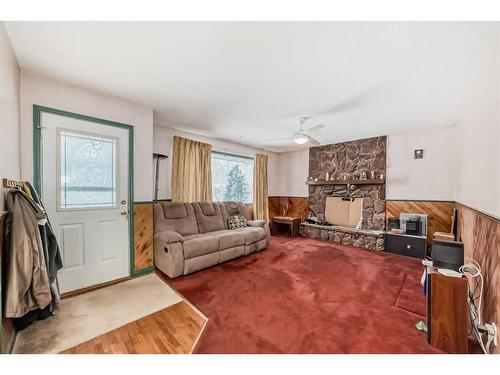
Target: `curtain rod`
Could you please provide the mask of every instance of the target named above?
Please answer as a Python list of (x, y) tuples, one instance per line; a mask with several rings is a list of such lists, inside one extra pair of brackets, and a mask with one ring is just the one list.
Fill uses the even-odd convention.
[(248, 156), (247, 155), (243, 155), (235, 153), (228, 152), (222, 151), (213, 150), (212, 153), (216, 153), (218, 154), (230, 156), (234, 156), (242, 158), (251, 159), (249, 160), (254, 160), (254, 157)]

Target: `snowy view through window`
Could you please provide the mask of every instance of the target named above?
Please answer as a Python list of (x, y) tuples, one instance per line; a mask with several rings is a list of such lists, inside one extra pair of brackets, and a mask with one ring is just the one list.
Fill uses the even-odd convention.
[(253, 159), (234, 155), (212, 152), (212, 179), (213, 201), (238, 201), (246, 203), (252, 203), (253, 199)]

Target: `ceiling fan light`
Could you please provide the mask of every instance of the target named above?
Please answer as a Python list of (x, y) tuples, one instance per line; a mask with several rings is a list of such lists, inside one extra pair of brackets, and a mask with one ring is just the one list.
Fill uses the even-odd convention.
[(299, 133), (294, 136), (294, 142), (298, 144), (304, 144), (308, 142), (309, 138), (306, 134), (302, 133)]

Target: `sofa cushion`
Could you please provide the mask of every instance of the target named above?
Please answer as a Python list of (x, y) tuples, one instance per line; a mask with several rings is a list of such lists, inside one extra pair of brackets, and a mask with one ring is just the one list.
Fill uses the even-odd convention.
[(155, 233), (166, 231), (171, 231), (176, 232), (183, 236), (191, 234), (199, 233), (198, 226), (192, 205), (189, 203), (167, 203), (163, 202), (154, 204), (154, 221)]
[(219, 251), (214, 253), (208, 254), (200, 256), (190, 259), (186, 259), (184, 263), (184, 275), (203, 269), (213, 266), (219, 263), (220, 255)]
[(170, 219), (180, 219), (185, 217), (188, 216), (188, 209), (186, 208), (186, 204), (182, 203), (171, 203), (163, 205), (163, 206), (165, 217), (165, 218)]
[(244, 216), (248, 221), (251, 217), (248, 214), (247, 210), (244, 204), (240, 202), (230, 201), (220, 202), (219, 205), (221, 208), (221, 212), (223, 216), (224, 224), (226, 229), (229, 229), (228, 224), (228, 220), (229, 216), (233, 215)]
[(203, 235), (191, 235), (190, 238), (185, 238), (185, 241), (183, 245), (184, 255), (185, 259), (189, 259), (219, 251), (219, 240), (215, 236)]
[(240, 232), (236, 231), (224, 231), (224, 232), (217, 234), (216, 237), (219, 241), (219, 250), (222, 250), (227, 249), (245, 244), (245, 239), (244, 235)]
[(219, 253), (219, 263), (221, 263), (244, 255), (245, 253), (245, 246), (243, 245), (239, 245), (241, 246), (238, 246), (222, 250)]
[(265, 239), (264, 239), (248, 245), (245, 246), (245, 248), (244, 255), (248, 255), (255, 252), (259, 251), (265, 248), (266, 248), (267, 244)]
[(246, 227), (248, 228), (244, 228), (233, 230), (242, 233), (245, 238), (245, 245), (248, 245), (259, 241), (266, 238), (266, 232), (264, 228), (260, 227)]
[(199, 233), (204, 233), (216, 231), (225, 229), (223, 218), (219, 205), (217, 203), (205, 202), (198, 202), (192, 204), (196, 218)]
[(228, 227), (230, 230), (234, 229), (243, 228), (247, 227), (247, 222), (245, 217), (244, 216), (230, 215), (228, 219)]

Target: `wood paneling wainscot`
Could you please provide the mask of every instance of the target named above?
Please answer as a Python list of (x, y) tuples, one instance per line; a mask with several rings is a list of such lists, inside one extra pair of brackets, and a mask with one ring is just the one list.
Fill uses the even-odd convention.
[[(500, 220), (487, 215), (473, 209), (457, 203), (458, 223), (458, 240), (464, 243), (465, 258), (471, 258), (478, 262), (481, 267), (484, 280), (482, 311), (483, 322), (494, 322), (498, 325), (500, 321)], [(500, 353), (500, 347), (496, 347), (495, 353)]]
[(386, 218), (395, 217), (399, 217), (401, 213), (406, 213), (427, 214), (428, 218), (428, 232), (427, 241), (431, 245), (434, 232), (446, 232), (450, 233), (452, 224), (453, 211), (456, 203), (447, 201), (419, 201), (397, 200), (386, 200)]
[(154, 235), (153, 226), (153, 206), (152, 202), (134, 203), (134, 253), (135, 257), (134, 262), (134, 268), (136, 271), (153, 267), (154, 263), (153, 256), (153, 239)]
[(308, 217), (309, 209), (309, 201), (308, 197), (283, 197), (273, 196), (268, 198), (269, 214), (269, 220), (276, 216), (282, 216), (297, 217), (301, 218), (301, 223)]

